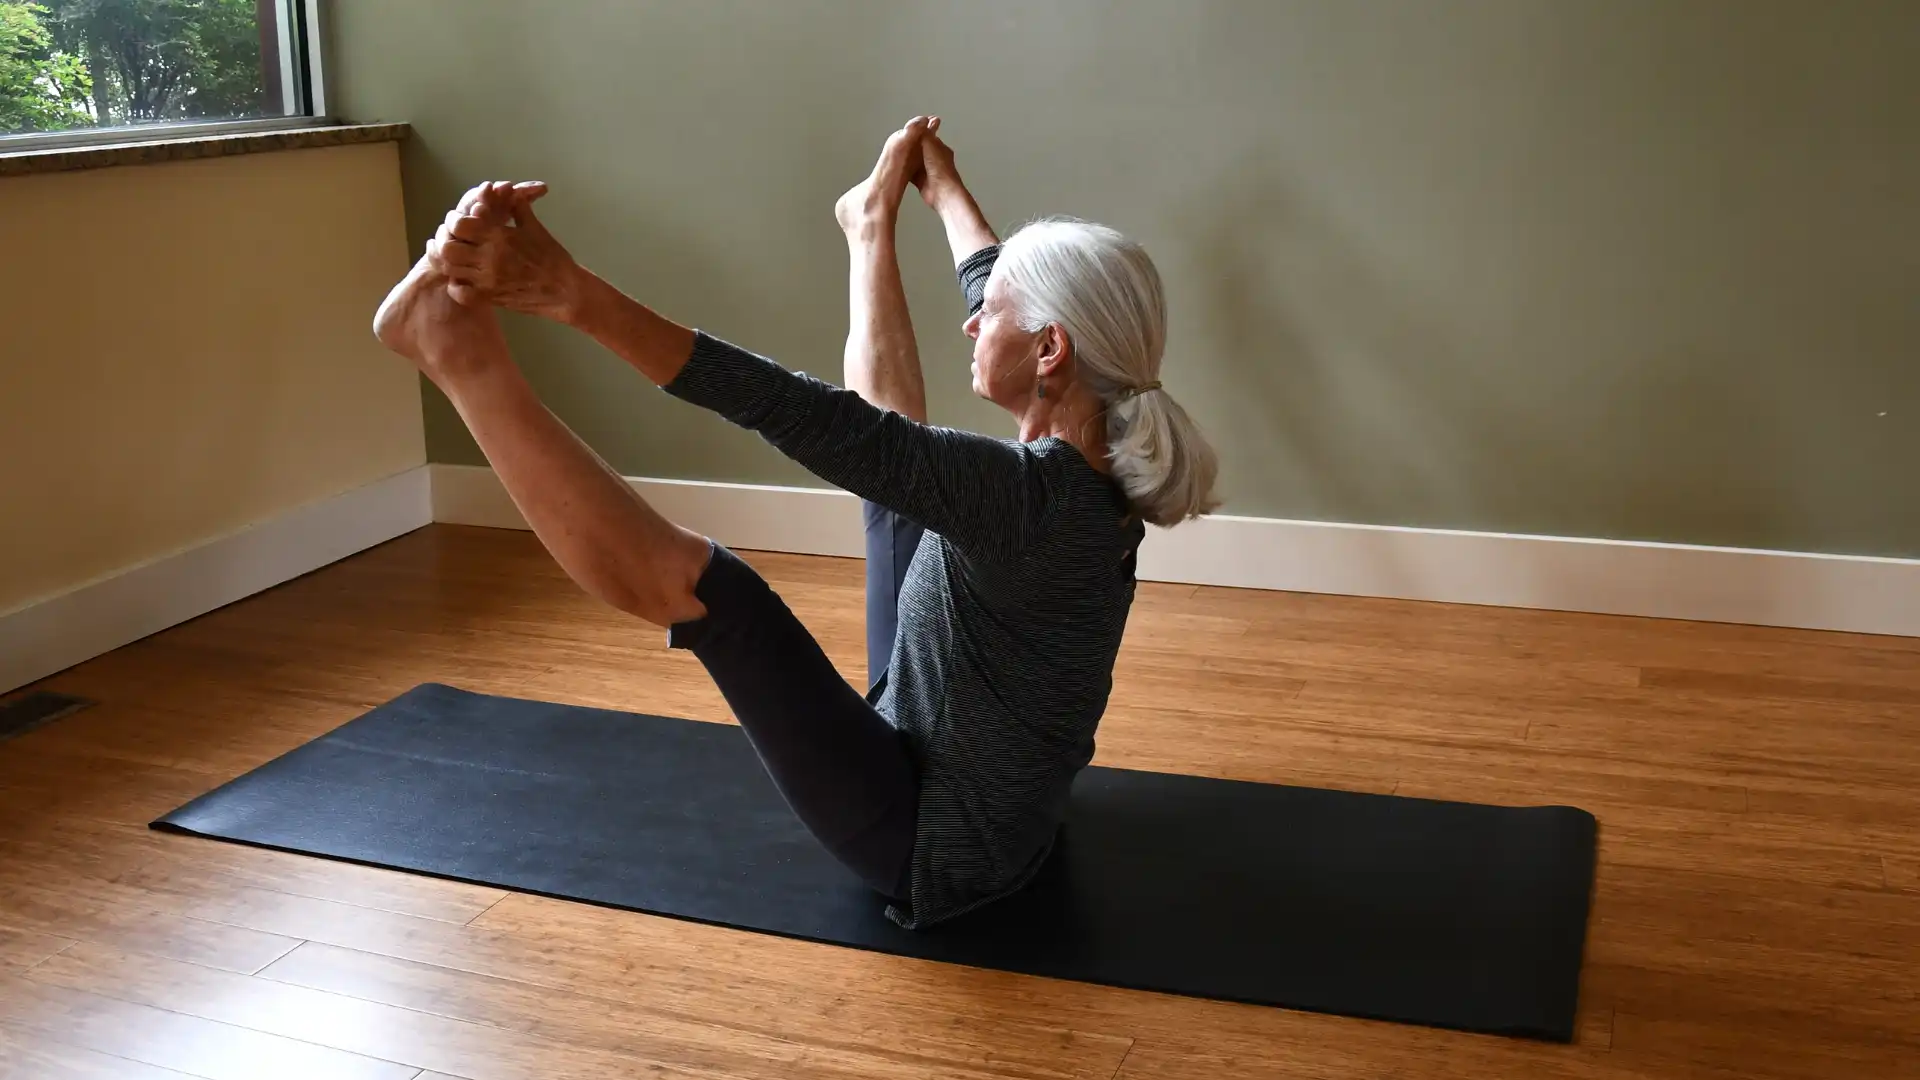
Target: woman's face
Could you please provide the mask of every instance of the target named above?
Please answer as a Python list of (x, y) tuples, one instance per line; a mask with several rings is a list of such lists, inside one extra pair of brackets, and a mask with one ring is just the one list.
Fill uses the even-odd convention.
[(1016, 413), (1022, 409), (1032, 393), (1044, 332), (1031, 332), (1020, 329), (1001, 279), (995, 274), (989, 278), (981, 309), (966, 321), (962, 329), (974, 342), (972, 372), (974, 393)]

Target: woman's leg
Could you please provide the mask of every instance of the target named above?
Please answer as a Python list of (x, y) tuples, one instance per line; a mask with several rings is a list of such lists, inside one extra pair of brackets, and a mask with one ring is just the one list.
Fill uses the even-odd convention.
[(905, 900), (918, 811), (918, 776), (901, 735), (839, 673), (812, 636), (762, 578), (726, 548), (714, 544), (711, 564), (696, 590), (709, 614), (671, 629), (670, 644), (691, 651), (708, 669), (790, 806), (826, 848), (878, 893)]
[(447, 296), (444, 280), (424, 259), (387, 297), (375, 319), (375, 333), (388, 347), (413, 361), (448, 397), (532, 529), (570, 577), (598, 600), (663, 627), (703, 614), (693, 589), (708, 559), (706, 539), (663, 518), (540, 402), (513, 362), (492, 309), (463, 307)]
[(710, 670), (784, 796), (822, 843), (877, 891), (898, 898), (912, 844), (918, 792), (917, 776), (898, 734), (838, 674), (812, 637), (759, 576), (726, 550), (662, 517), (542, 405), (514, 366), (492, 311), (468, 309), (447, 298), (443, 280), (423, 264), (395, 289), (375, 320), (380, 340), (413, 361), (447, 394), (537, 536), (576, 583), (606, 603), (671, 630), (674, 645), (692, 650)]
[(869, 688), (876, 686), (889, 667), (897, 633), (900, 592), (908, 569), (924, 533), (922, 527), (879, 505), (863, 501), (866, 553), (866, 621)]

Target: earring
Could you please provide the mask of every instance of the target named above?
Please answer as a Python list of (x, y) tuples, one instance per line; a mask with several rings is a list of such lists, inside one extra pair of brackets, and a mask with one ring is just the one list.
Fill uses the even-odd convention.
[(1036, 387), (1037, 397), (1041, 400), (1045, 400), (1046, 397), (1044, 381), (1038, 381)]

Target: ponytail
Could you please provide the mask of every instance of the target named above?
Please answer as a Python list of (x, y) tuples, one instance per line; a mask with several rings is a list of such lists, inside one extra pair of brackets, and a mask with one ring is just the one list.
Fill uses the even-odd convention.
[(1217, 456), (1185, 409), (1166, 391), (1156, 388), (1117, 400), (1109, 406), (1107, 426), (1113, 473), (1142, 519), (1167, 528), (1216, 509), (1219, 504), (1213, 493), (1218, 471)]

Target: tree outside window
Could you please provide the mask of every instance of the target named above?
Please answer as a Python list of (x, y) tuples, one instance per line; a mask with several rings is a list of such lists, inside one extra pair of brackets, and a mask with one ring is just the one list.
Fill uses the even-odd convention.
[(279, 116), (298, 110), (285, 100), (283, 26), (298, 26), (298, 5), (276, 0), (0, 0), (0, 135)]

